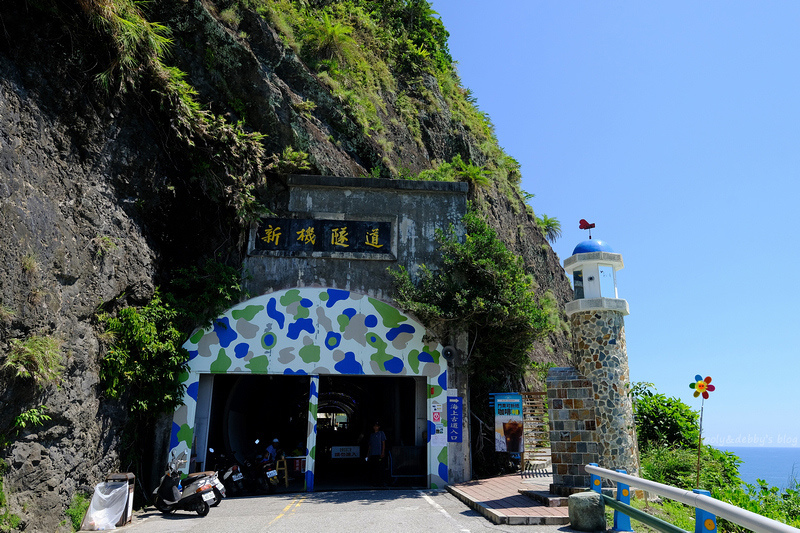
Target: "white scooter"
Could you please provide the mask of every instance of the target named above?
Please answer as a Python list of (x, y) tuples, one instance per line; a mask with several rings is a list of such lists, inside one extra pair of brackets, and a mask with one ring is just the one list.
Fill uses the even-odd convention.
[(169, 463), (168, 468), (159, 485), (153, 492), (154, 502), (157, 509), (163, 513), (169, 514), (179, 510), (193, 511), (203, 518), (209, 513), (210, 505), (215, 503), (214, 483), (204, 476), (195, 478), (191, 481), (187, 478), (186, 485), (182, 487), (179, 468), (187, 463), (185, 450), (178, 457), (174, 457)]
[(218, 472), (214, 471), (203, 471), (189, 474), (182, 482), (183, 485), (189, 485), (204, 479), (207, 483), (211, 484), (214, 496), (214, 501), (209, 503), (210, 507), (214, 507), (218, 505), (226, 495), (226, 489), (223, 483), (220, 481)]

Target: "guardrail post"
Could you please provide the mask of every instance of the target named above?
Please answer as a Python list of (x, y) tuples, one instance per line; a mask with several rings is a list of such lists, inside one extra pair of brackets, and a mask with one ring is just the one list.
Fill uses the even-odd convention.
[[(696, 507), (695, 520), (695, 533), (717, 533), (717, 529), (716, 516), (712, 513)], [(702, 489), (693, 489), (693, 493), (710, 496), (710, 492)]]
[[(613, 531), (624, 532), (632, 532), (630, 517), (626, 514), (618, 510), (614, 510), (614, 522)], [(617, 501), (626, 505), (630, 505), (630, 486), (618, 481), (617, 484), (617, 494), (616, 499)], [(627, 474), (627, 471), (623, 469), (617, 469), (616, 471), (623, 474)]]
[[(595, 474), (591, 474), (590, 480), (591, 490), (592, 490), (598, 493), (602, 493), (602, 482), (600, 476)], [(599, 465), (596, 463), (589, 463), (589, 465), (597, 467)]]

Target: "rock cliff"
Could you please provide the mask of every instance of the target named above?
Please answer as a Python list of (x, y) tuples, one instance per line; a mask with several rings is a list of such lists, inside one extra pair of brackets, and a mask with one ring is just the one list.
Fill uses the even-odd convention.
[[(4, 369), (0, 381), (0, 430), (6, 443), (1, 453), (9, 469), (2, 476), (8, 511), (19, 516), (28, 531), (68, 531), (63, 511), (77, 490), (93, 486), (109, 472), (127, 469), (118, 459), (126, 406), (103, 397), (99, 383), (99, 363), (108, 341), (100, 336), (95, 316), (101, 306), (145, 303), (175, 268), (213, 255), (235, 263), (241, 256), (244, 227), (233, 206), (219, 200), (232, 187), (223, 183), (217, 194), (199, 175), (198, 150), (208, 149), (211, 169), (216, 169), (213, 148), (230, 141), (218, 138), (212, 143), (186, 142), (163, 93), (164, 83), (144, 60), (136, 73), (118, 73), (107, 92), (97, 84), (97, 75), (116, 60), (112, 41), (98, 26), (88, 0), (5, 0), (0, 7), (0, 332), (0, 365), (28, 338), (47, 338), (56, 343), (63, 368), (60, 381), (39, 383)], [(203, 107), (231, 125), (244, 120), (248, 132), (262, 133), (264, 154), (273, 154), (273, 170), (279, 170), (285, 147), (307, 154), (310, 174), (395, 177), (397, 173), (415, 173), (457, 156), (481, 166), (489, 161), (475, 132), (461, 122), (432, 73), (417, 73), (414, 83), (377, 90), (385, 105), (376, 107), (375, 118), (383, 126), (366, 125), (348, 102), (288, 44), (273, 16), (242, 8), (235, 19), (221, 16), (223, 6), (200, 0), (165, 0), (155, 3), (147, 17), (172, 29), (170, 63), (183, 71)], [(472, 186), (470, 195), (508, 246), (525, 260), (526, 268), (536, 278), (538, 296), (554, 301), (558, 315), (571, 294), (567, 278), (516, 189)], [(560, 329), (535, 348), (532, 358), (539, 362), (567, 363), (568, 333)], [(40, 405), (51, 419), (21, 428), (17, 416)], [(270, 203), (269, 179), (260, 179), (254, 194)], [(141, 443), (144, 456), (162, 453), (164, 442)], [(425, 100), (410, 119), (404, 105), (409, 99)]]

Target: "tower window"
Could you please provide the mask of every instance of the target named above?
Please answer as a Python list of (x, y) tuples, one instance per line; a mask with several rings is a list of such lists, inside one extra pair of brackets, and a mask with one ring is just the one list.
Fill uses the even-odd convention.
[(584, 297), (583, 275), (581, 270), (574, 270), (573, 273), (574, 299), (583, 299)]
[(612, 298), (617, 298), (617, 294), (613, 267), (609, 265), (598, 265), (599, 274), (600, 290), (601, 297)]

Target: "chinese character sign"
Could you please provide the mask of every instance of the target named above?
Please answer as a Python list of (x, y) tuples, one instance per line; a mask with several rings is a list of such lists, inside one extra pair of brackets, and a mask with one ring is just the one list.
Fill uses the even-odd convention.
[(462, 424), (463, 398), (458, 396), (447, 396), (447, 442), (462, 442)]
[(522, 451), (523, 435), (522, 396), (517, 393), (499, 393), (495, 395), (495, 447), (496, 451), (505, 451), (513, 453), (519, 453)]
[(390, 222), (353, 221), (309, 219), (263, 218), (259, 224), (254, 245), (255, 251), (312, 252), (346, 252), (375, 254), (380, 253), (391, 253), (392, 231)]
[(271, 243), (277, 245), (279, 238), (281, 235), (281, 230), (280, 226), (273, 227), (270, 223), (268, 226), (261, 231), (261, 240), (269, 244)]

